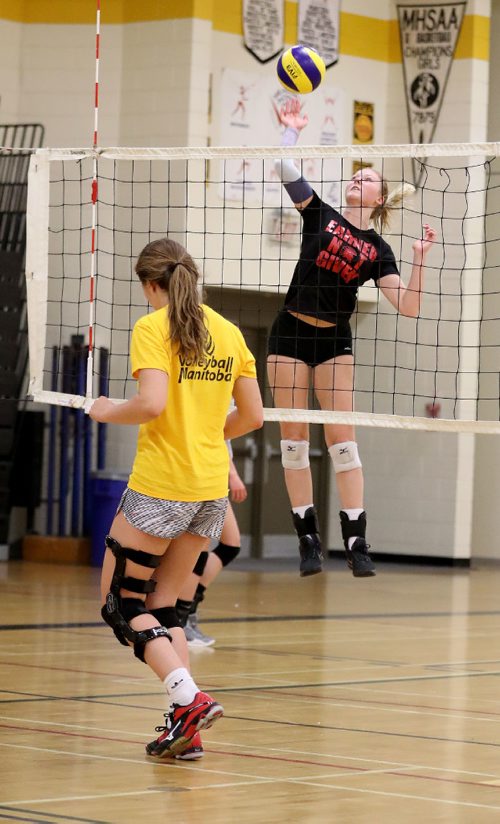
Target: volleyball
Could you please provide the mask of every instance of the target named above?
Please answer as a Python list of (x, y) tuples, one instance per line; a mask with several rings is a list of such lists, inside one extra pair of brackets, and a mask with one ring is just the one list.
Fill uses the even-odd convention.
[(325, 70), (325, 63), (317, 51), (311, 47), (303, 45), (295, 45), (283, 52), (278, 61), (277, 68), (278, 79), (288, 91), (304, 94), (310, 93), (318, 87), (324, 78)]

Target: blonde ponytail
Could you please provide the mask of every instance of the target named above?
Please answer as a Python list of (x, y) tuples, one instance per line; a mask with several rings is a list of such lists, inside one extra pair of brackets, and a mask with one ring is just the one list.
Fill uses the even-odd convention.
[(382, 179), (382, 193), (384, 198), (383, 203), (375, 207), (371, 214), (371, 218), (377, 232), (382, 233), (389, 227), (391, 217), (390, 212), (398, 207), (407, 198), (411, 196), (415, 193), (415, 187), (407, 183), (400, 184), (389, 193), (386, 181)]
[(177, 353), (182, 359), (198, 361), (204, 358), (208, 339), (208, 334), (198, 288), (199, 273), (195, 263), (191, 256), (181, 244), (168, 238), (162, 238), (147, 245), (140, 254), (135, 269), (142, 284), (154, 282), (167, 293), (168, 299), (167, 309), (169, 324), (170, 339), (177, 348)]
[(204, 357), (208, 338), (208, 331), (205, 325), (203, 310), (200, 305), (200, 300), (197, 286), (198, 274), (195, 266), (196, 276), (185, 260), (180, 260), (173, 268), (168, 285), (168, 313), (171, 339), (178, 345), (179, 356), (184, 359), (193, 359), (197, 362)]

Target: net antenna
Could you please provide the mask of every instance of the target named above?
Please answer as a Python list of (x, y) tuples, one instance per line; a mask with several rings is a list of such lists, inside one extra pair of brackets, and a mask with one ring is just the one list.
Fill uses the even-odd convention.
[[(395, 211), (391, 229), (383, 235), (394, 251), (404, 282), (408, 283), (413, 242), (421, 237), (423, 222), (435, 226), (439, 236), (426, 261), (426, 279), (419, 318), (399, 316), (373, 286), (362, 286), (352, 323), (355, 341), (355, 412), (274, 408), (268, 402), (264, 419), (462, 432), (500, 432), (500, 295), (499, 282), (500, 143), (374, 146), (297, 146), (291, 149), (262, 147), (134, 148), (47, 149), (34, 153), (29, 181), (27, 266), (30, 340), (30, 393), (36, 400), (71, 406), (87, 406), (99, 392), (95, 365), (87, 364), (86, 396), (50, 391), (51, 354), (54, 346), (62, 350), (71, 334), (92, 335), (92, 345), (109, 349), (109, 396), (121, 401), (136, 391), (128, 366), (129, 336), (135, 321), (147, 311), (140, 285), (133, 273), (134, 260), (147, 243), (167, 234), (185, 245), (199, 264), (206, 292), (230, 297), (242, 326), (248, 325), (250, 306), (259, 326), (272, 324), (266, 311), (271, 302), (282, 305), (300, 249), (300, 219), (273, 171), (276, 156), (295, 158), (321, 198), (342, 207), (342, 189), (355, 164), (376, 165), (391, 188), (412, 179), (412, 162), (422, 167), (421, 187)], [(426, 409), (439, 409), (442, 417), (426, 417)], [(261, 375), (261, 390), (269, 389)]]
[(96, 45), (95, 68), (95, 87), (93, 148), (94, 152), (91, 197), (92, 207), (91, 234), (90, 276), (88, 348), (88, 353), (86, 377), (86, 399), (92, 399), (93, 383), (94, 343), (94, 308), (96, 265), (97, 256), (96, 251), (97, 215), (98, 187), (98, 168), (97, 157), (99, 113), (99, 73), (100, 39), (100, 0), (97, 0), (96, 11)]

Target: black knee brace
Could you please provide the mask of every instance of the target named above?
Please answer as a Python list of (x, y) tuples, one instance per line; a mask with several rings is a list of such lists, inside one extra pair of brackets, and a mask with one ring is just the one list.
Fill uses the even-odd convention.
[(213, 552), (220, 560), (224, 568), (235, 559), (238, 555), (240, 551), (240, 546), (231, 546), (220, 542)]
[(206, 587), (200, 583), (199, 583), (196, 590), (190, 609), (189, 614), (194, 614), (197, 612), (198, 606), (204, 599)]
[(145, 581), (125, 575), (126, 563), (127, 559), (139, 565), (153, 569), (159, 565), (162, 557), (130, 548), (124, 548), (113, 538), (107, 536), (105, 541), (107, 546), (113, 553), (116, 563), (110, 587), (110, 591), (107, 596), (105, 606), (101, 609), (101, 614), (104, 620), (113, 630), (120, 643), (126, 646), (133, 644), (135, 656), (144, 662), (144, 648), (148, 642), (159, 637), (166, 637), (171, 641), (171, 636), (167, 629), (162, 626), (139, 631), (135, 631), (129, 624), (132, 619), (143, 614), (150, 614), (143, 601), (138, 598), (122, 598), (119, 590), (124, 589), (141, 594), (147, 594), (154, 591), (156, 583), (150, 580)]
[(203, 550), (200, 554), (193, 570), (194, 574), (200, 577), (202, 576), (205, 569), (208, 558), (208, 552)]
[(183, 628), (186, 626), (188, 617), (190, 613), (192, 605), (192, 601), (182, 600), (184, 599), (178, 599), (175, 606), (178, 621), (180, 626)]

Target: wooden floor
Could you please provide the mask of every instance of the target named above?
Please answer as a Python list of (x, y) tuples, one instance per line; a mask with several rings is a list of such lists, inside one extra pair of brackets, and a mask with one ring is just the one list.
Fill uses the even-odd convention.
[(252, 571), (241, 565), (225, 571), (214, 585), (202, 611), (203, 629), (217, 637), (216, 648), (191, 654), (195, 680), (223, 703), (226, 716), (204, 735), (205, 757), (199, 762), (150, 763), (143, 747), (153, 736), (166, 705), (161, 683), (126, 650), (118, 645), (98, 617), (97, 570), (17, 562), (0, 565), (1, 605), (0, 648), (0, 821), (75, 822), (210, 824), (324, 824), (423, 824), (441, 822), (476, 824), (500, 822), (500, 567), (486, 566), (467, 571), (380, 564), (376, 579), (354, 580), (339, 560), (323, 575), (303, 580), (288, 564), (274, 572), (269, 562)]

